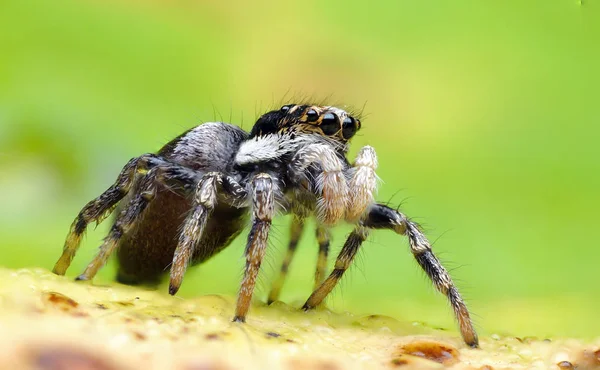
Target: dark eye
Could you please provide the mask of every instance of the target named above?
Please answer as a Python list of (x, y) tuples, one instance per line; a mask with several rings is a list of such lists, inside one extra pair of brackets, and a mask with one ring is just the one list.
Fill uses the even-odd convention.
[(317, 121), (319, 116), (317, 112), (313, 109), (311, 109), (305, 114), (307, 115), (307, 119), (309, 122), (313, 122)]
[(280, 108), (280, 111), (285, 113), (294, 105), (289, 104), (291, 105), (285, 105)]
[(328, 113), (324, 114), (320, 127), (321, 129), (325, 135), (332, 135), (338, 132), (340, 128), (339, 123), (338, 117), (333, 113)]
[(351, 138), (356, 133), (357, 129), (357, 122), (354, 118), (350, 117), (346, 117), (343, 122), (342, 129), (342, 133), (343, 137), (347, 140)]

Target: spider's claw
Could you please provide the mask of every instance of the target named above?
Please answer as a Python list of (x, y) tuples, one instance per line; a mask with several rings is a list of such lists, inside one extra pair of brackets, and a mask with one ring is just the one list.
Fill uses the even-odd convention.
[(172, 283), (170, 283), (169, 288), (169, 294), (173, 296), (174, 295), (177, 293), (180, 287), (179, 285), (176, 285)]
[(245, 323), (245, 317), (241, 316), (234, 316), (234, 317), (232, 321), (232, 322)]
[(313, 308), (314, 307), (309, 306), (306, 302), (302, 307), (301, 309), (306, 312), (307, 311)]
[(468, 346), (474, 349), (479, 349), (480, 347), (478, 341), (477, 337), (476, 339), (475, 337), (475, 341), (471, 343), (467, 343)]
[(83, 274), (80, 275), (75, 278), (75, 281), (88, 281), (89, 279)]

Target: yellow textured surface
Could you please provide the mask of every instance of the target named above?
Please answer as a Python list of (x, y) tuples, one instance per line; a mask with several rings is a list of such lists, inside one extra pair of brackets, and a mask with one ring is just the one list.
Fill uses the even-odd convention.
[(253, 305), (246, 324), (231, 323), (235, 301), (233, 297), (209, 296), (187, 299), (172, 297), (164, 293), (123, 286), (95, 286), (88, 283), (77, 283), (44, 270), (0, 270), (0, 368), (5, 369), (234, 369), (357, 369), (376, 368), (426, 369), (430, 368), (475, 369), (532, 368), (546, 369), (600, 368), (600, 340), (585, 342), (573, 339), (544, 340), (494, 336), (481, 338), (481, 349), (476, 350), (465, 347), (457, 334), (439, 331), (381, 316), (360, 317), (323, 310), (306, 313), (281, 303)]

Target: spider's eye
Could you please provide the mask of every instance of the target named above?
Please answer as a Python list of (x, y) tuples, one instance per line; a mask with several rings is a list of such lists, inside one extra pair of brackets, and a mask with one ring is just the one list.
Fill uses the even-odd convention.
[(356, 132), (359, 126), (359, 121), (356, 120), (352, 117), (346, 117), (343, 122), (342, 129), (342, 133), (343, 137), (347, 140), (351, 138)]
[(308, 122), (313, 122), (317, 121), (319, 116), (315, 109), (311, 109), (306, 113)]
[(338, 117), (333, 113), (329, 112), (324, 115), (320, 126), (321, 129), (325, 135), (332, 135), (338, 132), (340, 128)]
[(290, 109), (292, 107), (291, 103), (290, 105), (285, 105), (280, 108), (280, 111), (284, 113), (287, 113)]

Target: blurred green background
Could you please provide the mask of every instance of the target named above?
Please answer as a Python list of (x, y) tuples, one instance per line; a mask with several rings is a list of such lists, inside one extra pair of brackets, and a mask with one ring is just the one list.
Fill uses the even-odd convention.
[[(600, 204), (600, 92), (600, 22), (598, 1), (368, 1), (245, 2), (241, 1), (54, 1), (2, 0), (0, 8), (0, 265), (12, 268), (38, 266), (50, 269), (59, 255), (71, 221), (83, 205), (108, 187), (129, 158), (157, 149), (184, 130), (205, 121), (224, 120), (249, 128), (260, 114), (298, 97), (326, 98), (330, 104), (364, 109), (363, 128), (353, 140), (351, 156), (363, 145), (373, 145), (379, 153), (380, 200), (403, 204), (401, 209), (425, 226), (438, 254), (449, 269), (466, 298), (480, 332), (521, 335), (590, 337), (600, 335), (598, 272), (600, 253), (597, 234)], [(329, 300), (330, 308), (361, 313), (377, 313), (455, 330), (454, 320), (444, 298), (435, 292), (412, 258), (405, 239), (382, 230), (363, 247), (359, 259)], [(181, 296), (214, 293), (236, 295), (243, 266), (243, 237), (216, 258), (187, 272)], [(313, 233), (307, 229), (283, 293), (283, 300), (300, 307), (312, 288), (317, 249)], [(287, 242), (288, 218), (278, 219), (256, 297), (264, 302)], [(75, 277), (91, 259), (108, 227), (104, 224), (89, 233), (68, 274)], [(337, 253), (349, 228), (343, 225), (334, 234), (333, 253)], [(95, 281), (109, 282), (115, 271), (111, 262)]]

